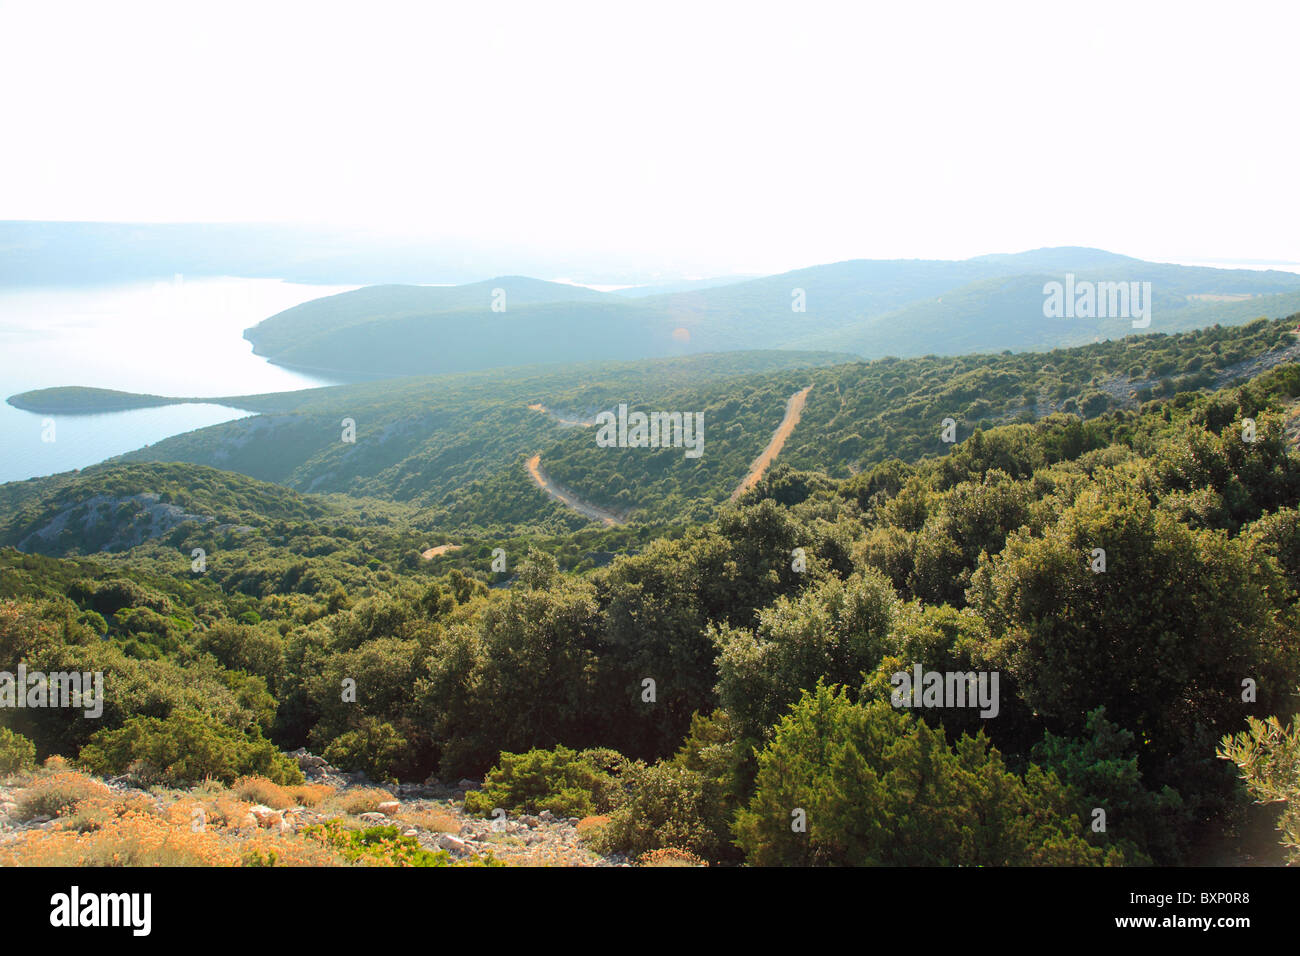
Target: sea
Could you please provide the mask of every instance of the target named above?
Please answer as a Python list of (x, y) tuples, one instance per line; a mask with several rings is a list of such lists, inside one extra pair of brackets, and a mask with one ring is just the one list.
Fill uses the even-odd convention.
[(263, 319), (303, 302), (355, 288), (288, 283), (280, 280), (225, 277), (188, 279), (177, 274), (169, 280), (91, 286), (0, 289), (0, 483), (75, 470), (184, 432), (249, 415), (247, 411), (205, 401), (108, 413), (52, 416), (20, 410), (3, 401), (12, 395), (37, 388), (76, 385), (200, 399), (303, 389), (342, 383), (342, 379), (279, 367), (254, 354), (242, 331)]

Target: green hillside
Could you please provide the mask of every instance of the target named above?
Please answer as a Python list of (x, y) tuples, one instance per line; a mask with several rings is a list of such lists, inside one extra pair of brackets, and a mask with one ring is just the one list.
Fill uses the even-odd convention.
[(614, 299), (610, 295), (582, 287), (517, 276), (506, 276), (458, 286), (423, 286), (393, 285), (371, 286), (311, 301), (271, 316), (245, 332), (245, 338), (253, 342), (255, 353), (273, 356), (286, 349), (299, 346), (316, 336), (325, 335), (353, 325), (385, 322), (445, 312), (463, 312), (475, 315), (501, 315), (492, 311), (495, 289), (505, 291), (504, 305), (508, 313), (511, 307), (559, 302), (592, 302)]
[[(1059, 412), (1093, 418), (1109, 411), (1136, 412), (1143, 403), (1234, 383), (1296, 359), (1295, 319), (1164, 335), (1149, 335), (1048, 352), (847, 362), (831, 353), (733, 353), (623, 364), (552, 367), (367, 383), (258, 398), (281, 403), (274, 411), (180, 435), (124, 456), (121, 462), (180, 461), (225, 469), (311, 493), (339, 493), (411, 504), (420, 510), (421, 527), (508, 535), (523, 529), (555, 534), (587, 526), (588, 520), (543, 492), (524, 465), (535, 454), (549, 479), (595, 506), (653, 525), (703, 520), (730, 497), (773, 434), (793, 393), (812, 385), (803, 414), (781, 453), (780, 462), (845, 478), (892, 456), (910, 462), (947, 453), (940, 425), (952, 417), (958, 438), (1006, 422), (1035, 421)], [(597, 448), (592, 429), (573, 426), (621, 403), (633, 409), (703, 413), (706, 451), (695, 460), (678, 448)], [(344, 418), (355, 422), (355, 443), (344, 442)]]
[[(456, 287), (376, 286), (309, 302), (269, 318), (245, 332), (258, 353), (285, 365), (370, 375), (422, 375), (544, 362), (623, 360), (747, 348), (815, 348), (873, 357), (1057, 348), (1134, 334), (1130, 319), (1047, 319), (1043, 313), (1043, 285), (1072, 273), (1082, 281), (1151, 282), (1153, 323), (1142, 332), (1164, 332), (1292, 314), (1300, 304), (1300, 275), (1275, 271), (1229, 270), (1151, 263), (1094, 249), (1060, 248), (963, 260), (852, 260), (742, 281), (689, 283), (673, 292), (616, 294), (512, 276)], [(493, 292), (505, 290), (504, 311), (493, 311)]]
[[(1202, 863), (1208, 851), (1242, 860), (1248, 785), (1258, 793), (1251, 752), (1287, 746), (1252, 729), (1249, 718), (1292, 714), (1300, 664), (1300, 462), (1293, 445), (1300, 367), (1279, 322), (1028, 356), (975, 356), (783, 369), (694, 383), (681, 371), (660, 396), (734, 388), (731, 400), (767, 413), (765, 391), (808, 380), (835, 400), (809, 412), (807, 457), (881, 462), (848, 478), (780, 465), (738, 502), (668, 528), (457, 540), (461, 551), (426, 561), (420, 512), (384, 502), (308, 495), (190, 464), (116, 464), (2, 488), (0, 542), (71, 555), (65, 560), (0, 547), (0, 668), (104, 673), (106, 703), (100, 720), (70, 719), (63, 707), (9, 711), (4, 741), (19, 772), (54, 754), (95, 775), (213, 794), (251, 774), (288, 787), (302, 779), (282, 753), (301, 746), (373, 781), (488, 776), (454, 799), (464, 813), (596, 814), (600, 849), (632, 858), (669, 849), (712, 863), (880, 865), (1133, 865)], [(948, 409), (1115, 373), (1124, 358), (1140, 393), (1153, 373), (1160, 395), (1083, 420), (1069, 412), (967, 432), (941, 454), (918, 458), (907, 418)], [(897, 677), (917, 671), (1001, 676), (993, 713), (959, 705), (900, 705)], [(76, 832), (17, 836), (32, 858), (75, 837), (81, 855), (122, 846), (117, 809), (89, 819), (78, 806)], [(835, 438), (877, 399), (896, 412), (878, 449), (844, 451)], [(690, 479), (650, 475), (639, 492), (694, 494)], [(808, 803), (817, 817), (807, 839), (791, 839), (790, 808)], [(165, 503), (183, 512), (173, 525), (142, 517)], [(1089, 826), (1095, 807), (1114, 808), (1104, 832)], [(510, 557), (508, 573), (489, 569), (496, 546)], [(1243, 673), (1258, 687), (1248, 702), (1239, 693)], [(207, 552), (207, 569), (193, 570), (192, 548)], [(356, 680), (355, 702), (337, 693), (344, 680)], [(306, 836), (286, 834), (280, 848), (288, 854)], [(1280, 846), (1250, 862), (1282, 862)]]
[(494, 313), (488, 307), (375, 319), (300, 338), (286, 348), (262, 352), (277, 363), (300, 368), (372, 375), (425, 375), (548, 362), (621, 361), (702, 351), (694, 343), (673, 337), (678, 325), (672, 316), (634, 301), (513, 304), (504, 312)]
[(1218, 270), (1193, 270), (1166, 266), (1149, 269), (1136, 267), (1077, 273), (1078, 281), (1152, 281), (1150, 325), (1141, 331), (1132, 327), (1132, 317), (1104, 318), (1044, 317), (1044, 284), (1063, 281), (1063, 274), (1042, 274), (983, 280), (869, 319), (853, 327), (807, 335), (797, 340), (800, 347), (834, 349), (869, 355), (916, 355), (919, 350), (948, 355), (1016, 349), (1043, 350), (1156, 332), (1170, 333), (1220, 324), (1240, 324), (1256, 318), (1282, 318), (1300, 311), (1300, 290), (1281, 292), (1246, 292), (1242, 289), (1272, 289), (1287, 282), (1251, 281), (1251, 277)]

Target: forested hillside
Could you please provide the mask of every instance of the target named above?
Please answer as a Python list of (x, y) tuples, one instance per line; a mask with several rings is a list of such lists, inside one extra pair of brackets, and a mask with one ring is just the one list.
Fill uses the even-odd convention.
[[(92, 469), (0, 487), (0, 669), (103, 673), (103, 715), (91, 721), (59, 707), (6, 710), (0, 756), (13, 773), (58, 756), (31, 784), (69, 815), (88, 773), (178, 789), (200, 780), (290, 802), (301, 775), (284, 753), (300, 747), (371, 781), (458, 781), (450, 805), (460, 815), (551, 813), (580, 823), (583, 844), (613, 859), (769, 864), (1091, 865), (1241, 861), (1240, 832), (1273, 823), (1247, 807), (1263, 761), (1287, 759), (1261, 720), (1295, 715), (1300, 674), (1300, 378), (1293, 318), (1036, 353), (849, 362), (832, 355), (742, 353), (606, 367), (541, 369), (362, 384), (259, 399), (275, 412), (195, 432)], [(593, 417), (616, 404), (705, 414), (705, 451), (596, 446)], [(585, 499), (624, 509), (627, 524), (602, 528), (549, 496), (531, 479), (523, 458), (539, 453), (549, 476)], [(979, 704), (925, 697), (900, 707), (900, 674), (978, 676)], [(731, 496), (797, 391), (812, 387), (774, 467), (733, 503)], [(106, 817), (75, 817), (86, 853), (142, 824), (98, 795)], [(329, 827), (284, 831), (274, 853), (362, 852)], [(408, 836), (375, 859), (478, 860), (459, 837), (428, 857)], [(73, 852), (59, 833), (5, 850), (21, 861)]]
[(286, 365), (373, 375), (425, 375), (546, 361), (624, 360), (744, 348), (807, 348), (847, 352), (866, 358), (1056, 348), (1125, 337), (1135, 331), (1130, 314), (1046, 320), (1043, 286), (1071, 274), (1081, 282), (1150, 284), (1146, 333), (1170, 333), (1216, 323), (1237, 325), (1258, 317), (1279, 318), (1300, 310), (1300, 276), (1281, 271), (1232, 270), (1154, 263), (1093, 249), (1059, 248), (965, 260), (857, 260), (816, 266), (762, 278), (716, 283), (657, 294), (627, 296), (520, 277), (505, 277), (454, 287), (385, 286), (365, 288), (309, 302), (264, 320), (245, 332), (259, 354)]
[[(1098, 864), (1190, 862), (1237, 824), (1244, 804), (1233, 764), (1215, 756), (1222, 737), (1247, 730), (1247, 718), (1294, 714), (1300, 669), (1300, 461), (1284, 429), (1300, 394), (1298, 366), (1285, 361), (1239, 387), (1152, 397), (1137, 410), (1103, 411), (1086, 421), (1070, 412), (967, 432), (941, 456), (887, 458), (845, 479), (779, 465), (737, 503), (655, 539), (626, 528), (557, 538), (480, 539), (433, 561), (419, 557), (428, 535), (404, 508), (298, 494), (192, 465), (116, 465), (59, 480), (40, 497), (5, 489), (18, 513), (4, 533), (33, 551), (31, 536), (84, 495), (125, 498), (154, 489), (192, 516), (122, 552), (96, 554), (97, 537), (79, 542), (88, 556), (64, 559), (1, 551), (0, 667), (103, 672), (107, 685), (103, 718), (89, 722), (52, 709), (11, 710), (9, 752), (62, 756), (89, 770), (176, 785), (209, 773), (227, 781), (249, 773), (290, 785), (296, 772), (274, 753), (302, 746), (375, 780), (488, 775), (464, 797), (465, 811), (589, 815), (592, 846), (633, 856), (669, 850), (700, 861), (770, 863)], [(997, 711), (898, 708), (891, 675), (913, 669), (1000, 674)], [(790, 829), (792, 807), (814, 822), (805, 833)], [(1043, 383), (1032, 377), (1005, 383), (1007, 394)], [(489, 568), (495, 546), (508, 556), (507, 572)], [(191, 756), (174, 765), (161, 755), (179, 745)], [(356, 699), (338, 697), (345, 678), (357, 681)], [(193, 548), (204, 548), (208, 567), (194, 570)], [(1100, 807), (1109, 815), (1104, 832), (1091, 826)]]
[[(610, 366), (565, 367), (403, 380), (254, 398), (277, 411), (181, 435), (122, 457), (126, 461), (185, 461), (239, 472), (306, 492), (343, 493), (415, 504), (431, 529), (502, 532), (575, 530), (587, 521), (539, 491), (524, 464), (537, 453), (549, 477), (584, 499), (651, 524), (703, 519), (733, 492), (780, 422), (785, 403), (794, 392), (811, 385), (801, 420), (781, 454), (782, 462), (843, 478), (893, 456), (909, 462), (947, 452), (941, 423), (951, 417), (958, 438), (1001, 423), (1036, 420), (1059, 411), (1091, 418), (1110, 410), (1134, 413), (1147, 401), (1229, 384), (1296, 357), (1298, 350), (1294, 319), (1165, 335), (1143, 336), (1053, 352), (844, 363), (831, 354), (736, 353)], [(705, 451), (699, 459), (686, 458), (680, 449), (597, 448), (593, 429), (565, 423), (588, 421), (623, 402), (633, 408), (704, 413)], [(343, 442), (343, 418), (356, 422), (356, 442)]]

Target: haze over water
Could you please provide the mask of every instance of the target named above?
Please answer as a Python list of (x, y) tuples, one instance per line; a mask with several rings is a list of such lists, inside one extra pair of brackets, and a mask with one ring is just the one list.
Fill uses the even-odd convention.
[(210, 278), (188, 280), (178, 276), (169, 282), (141, 282), (117, 285), (0, 290), (0, 483), (77, 469), (189, 430), (242, 417), (249, 412), (206, 403), (90, 415), (55, 415), (55, 442), (42, 442), (44, 415), (18, 410), (2, 401), (13, 394), (37, 388), (76, 385), (185, 397), (217, 397), (301, 389), (340, 383), (340, 379), (284, 369), (255, 356), (242, 330), (291, 306), (353, 287), (291, 284), (272, 279)]

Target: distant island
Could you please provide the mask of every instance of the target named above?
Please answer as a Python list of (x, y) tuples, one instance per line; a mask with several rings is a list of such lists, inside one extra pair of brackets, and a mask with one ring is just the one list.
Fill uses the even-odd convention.
[(44, 414), (96, 414), (181, 404), (213, 404), (251, 411), (273, 411), (282, 406), (283, 401), (276, 402), (276, 395), (264, 395), (225, 397), (174, 397), (81, 386), (63, 386), (26, 391), (9, 397), (6, 402), (17, 409)]

